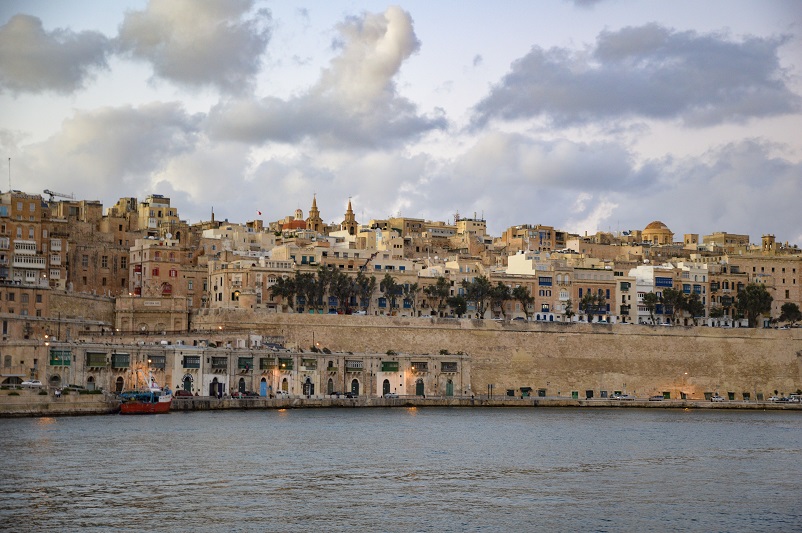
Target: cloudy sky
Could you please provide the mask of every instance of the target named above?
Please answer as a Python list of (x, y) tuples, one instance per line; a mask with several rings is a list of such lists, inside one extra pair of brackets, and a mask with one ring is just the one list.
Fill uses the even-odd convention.
[(324, 221), (341, 222), (350, 197), (359, 222), (399, 215), (452, 222), (454, 215), (484, 217), (493, 235), (516, 224), (543, 224), (578, 233), (640, 229), (653, 220), (662, 220), (676, 233), (747, 232), (755, 243), (767, 232), (783, 242), (802, 244), (802, 12), (796, 0), (652, 1), (631, 0), (519, 1), (410, 1), (397, 5), (363, 1), (149, 0), (145, 1), (69, 0), (4, 0), (0, 5), (0, 148), (10, 162), (10, 188), (36, 193), (49, 189), (112, 205), (119, 197), (165, 194), (189, 223), (216, 217), (239, 222), (259, 218), (270, 221), (309, 208), (314, 193)]

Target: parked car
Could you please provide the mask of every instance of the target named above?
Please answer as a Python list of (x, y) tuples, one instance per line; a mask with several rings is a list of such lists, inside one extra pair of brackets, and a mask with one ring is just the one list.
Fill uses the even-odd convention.
[(280, 390), (279, 390), (275, 392), (275, 397), (278, 398), (287, 398), (290, 396), (289, 395), (286, 391)]
[(398, 398), (398, 394), (390, 392), (384, 394), (384, 398), (393, 399)]
[(712, 402), (723, 402), (724, 400), (724, 398), (717, 394), (712, 396), (710, 398)]
[(358, 393), (350, 392), (348, 392), (345, 394), (346, 398), (356, 398), (358, 397)]
[(768, 398), (768, 401), (772, 402), (776, 402), (780, 400), (780, 398), (775, 396), (773, 396)]
[(649, 401), (662, 401), (664, 400), (664, 396), (662, 395), (654, 395), (649, 398)]
[(621, 395), (619, 399), (624, 400), (635, 400), (636, 398), (636, 397), (632, 395), (624, 394), (625, 395)]
[(41, 388), (43, 385), (41, 381), (39, 380), (27, 380), (29, 381), (24, 381), (21, 383), (21, 387), (30, 388)]
[(243, 394), (244, 397), (253, 398), (257, 398), (260, 396), (258, 392), (252, 391), (245, 391)]
[(180, 389), (181, 390), (176, 390), (173, 394), (174, 397), (193, 397), (193, 396), (192, 392), (186, 390)]
[(516, 321), (526, 321), (526, 318), (522, 317), (518, 316), (520, 317), (514, 317), (513, 320)]

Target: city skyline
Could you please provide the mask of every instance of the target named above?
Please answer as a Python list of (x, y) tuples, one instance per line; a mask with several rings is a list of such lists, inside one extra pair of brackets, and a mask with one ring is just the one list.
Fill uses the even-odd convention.
[(190, 223), (208, 219), (213, 206), (218, 219), (282, 218), (300, 207), (306, 214), (315, 193), (325, 222), (340, 221), (350, 197), (359, 223), (398, 215), (433, 220), (482, 216), (493, 236), (518, 224), (544, 224), (576, 233), (641, 229), (652, 220), (663, 220), (675, 233), (748, 233), (753, 241), (765, 232), (792, 243), (802, 242), (796, 198), (802, 197), (802, 142), (797, 135), (802, 98), (800, 16), (792, 1), (644, 4), (625, 1), (514, 3), (501, 12), (489, 4), (406, 2), (397, 7), (356, 2), (325, 4), (317, 3), (136, 1), (112, 4), (88, 0), (67, 3), (9, 1), (0, 6), (0, 145), (9, 159), (9, 182), (0, 185), (37, 194), (48, 188), (112, 206), (119, 197), (164, 194)]

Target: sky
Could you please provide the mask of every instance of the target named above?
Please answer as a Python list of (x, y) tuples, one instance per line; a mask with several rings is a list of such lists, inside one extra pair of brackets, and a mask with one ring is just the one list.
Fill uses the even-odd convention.
[(750, 235), (752, 243), (768, 232), (782, 242), (802, 245), (802, 10), (796, 0), (693, 0), (415, 1), (392, 4), (363, 1), (160, 0), (138, 1), (72, 0), (0, 1), (0, 146), (9, 166), (0, 187), (40, 194), (46, 189), (111, 206), (121, 197), (167, 196), (186, 222), (215, 219), (276, 221), (301, 208), (306, 216), (315, 196), (324, 222), (342, 222), (349, 199), (359, 222), (398, 216), (453, 222), (455, 216), (484, 218), (493, 236), (516, 224), (541, 224), (580, 234), (642, 229), (653, 220), (663, 221), (675, 234), (725, 232)]

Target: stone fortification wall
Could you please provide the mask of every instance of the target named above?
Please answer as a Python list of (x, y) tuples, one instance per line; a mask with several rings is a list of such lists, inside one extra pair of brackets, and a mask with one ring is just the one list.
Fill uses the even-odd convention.
[(494, 394), (504, 394), (508, 388), (519, 392), (521, 387), (545, 389), (548, 396), (566, 396), (577, 390), (581, 399), (590, 390), (597, 398), (601, 391), (621, 391), (641, 397), (669, 392), (671, 397), (703, 398), (706, 392), (735, 393), (735, 400), (747, 392), (754, 400), (759, 393), (767, 397), (777, 392), (788, 394), (802, 387), (802, 329), (783, 330), (661, 327), (630, 325), (607, 325), (501, 322), (497, 321), (260, 313), (236, 310), (216, 310), (209, 314), (196, 317), (192, 323), (198, 328), (239, 334), (250, 332), (280, 337), (289, 345), (307, 349), (315, 343), (336, 351), (369, 352), (438, 353), (443, 350), (470, 354), (471, 392), (485, 394), (489, 385), (494, 385)]
[(114, 298), (98, 296), (87, 294), (55, 290), (50, 293), (49, 302), (50, 308), (49, 313), (52, 318), (60, 317), (64, 319), (81, 319), (87, 321), (103, 322), (110, 325), (114, 324)]

